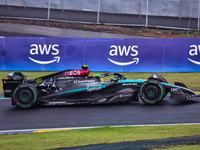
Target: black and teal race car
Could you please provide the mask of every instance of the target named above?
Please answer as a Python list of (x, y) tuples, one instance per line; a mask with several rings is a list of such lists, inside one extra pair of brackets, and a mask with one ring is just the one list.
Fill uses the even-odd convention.
[(170, 98), (173, 99), (187, 100), (199, 96), (195, 94), (195, 92), (187, 88), (184, 84), (179, 82), (175, 82), (175, 86), (167, 83), (166, 79), (157, 74), (153, 75), (146, 80), (138, 80), (126, 79), (126, 77), (119, 73), (108, 73), (89, 76), (90, 69), (85, 65), (80, 69), (68, 70), (41, 77), (35, 79), (31, 79), (27, 80), (25, 76), (21, 72), (17, 72), (9, 73), (6, 79), (2, 80), (3, 84), (4, 94), (5, 97), (11, 97), (12, 105), (16, 105), (23, 108), (28, 108), (32, 107), (36, 105), (63, 105), (86, 104), (102, 104), (119, 103), (138, 102), (140, 97), (143, 102), (147, 104), (159, 104), (165, 98), (168, 93), (170, 93)]

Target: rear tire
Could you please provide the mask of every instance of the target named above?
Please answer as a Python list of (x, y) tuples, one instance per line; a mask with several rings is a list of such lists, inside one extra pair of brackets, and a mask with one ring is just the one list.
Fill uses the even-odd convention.
[(36, 105), (38, 100), (39, 95), (37, 90), (33, 85), (26, 83), (22, 84), (19, 84), (21, 85), (17, 86), (13, 93), (12, 98), (12, 99), (17, 105), (18, 106), (22, 108), (30, 108)]
[(144, 103), (153, 105), (154, 104), (158, 104), (162, 101), (165, 96), (165, 90), (163, 86), (160, 82), (153, 80), (149, 80), (145, 82), (144, 83), (141, 87), (140, 90), (140, 97)]

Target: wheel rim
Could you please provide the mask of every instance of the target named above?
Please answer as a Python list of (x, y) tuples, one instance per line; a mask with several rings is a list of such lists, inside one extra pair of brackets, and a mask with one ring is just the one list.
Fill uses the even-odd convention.
[(154, 95), (155, 91), (153, 90), (149, 90), (149, 95)]
[(159, 94), (159, 91), (157, 87), (153, 85), (146, 87), (145, 92), (145, 97), (150, 100), (154, 100), (158, 98)]
[(20, 103), (25, 104), (26, 104), (32, 101), (32, 95), (31, 91), (24, 89), (20, 91), (18, 95), (18, 99)]
[(26, 93), (22, 95), (22, 97), (24, 100), (28, 99), (28, 94)]

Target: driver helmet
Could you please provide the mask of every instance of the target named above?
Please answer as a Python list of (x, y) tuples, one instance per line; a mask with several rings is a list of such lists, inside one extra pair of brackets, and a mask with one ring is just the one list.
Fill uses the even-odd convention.
[(100, 74), (96, 74), (93, 76), (99, 77), (100, 81), (100, 82), (104, 82), (104, 80), (101, 76), (100, 78), (101, 75)]

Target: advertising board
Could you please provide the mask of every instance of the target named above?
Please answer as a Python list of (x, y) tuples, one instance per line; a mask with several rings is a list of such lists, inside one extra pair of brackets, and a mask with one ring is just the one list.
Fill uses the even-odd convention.
[(86, 63), (92, 71), (130, 72), (200, 72), (200, 38), (166, 39), (128, 39), (96, 38), (84, 38), (40, 37), (0, 37), (0, 52), (1, 56), (0, 63), (0, 70), (8, 70), (49, 71), (58, 71), (77, 68)]

